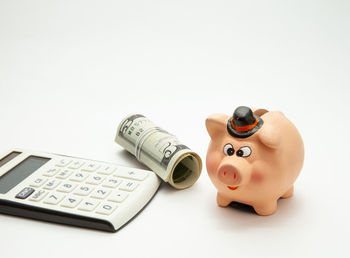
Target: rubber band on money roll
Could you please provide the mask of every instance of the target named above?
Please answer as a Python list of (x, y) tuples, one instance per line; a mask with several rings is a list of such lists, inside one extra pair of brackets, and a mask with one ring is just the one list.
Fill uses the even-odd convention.
[(137, 140), (135, 144), (135, 154), (134, 154), (138, 161), (141, 161), (140, 158), (142, 147), (142, 146), (147, 139), (153, 134), (160, 131), (164, 131), (161, 128), (157, 127), (153, 127), (151, 128), (146, 129), (148, 130), (143, 131), (141, 135), (137, 138)]

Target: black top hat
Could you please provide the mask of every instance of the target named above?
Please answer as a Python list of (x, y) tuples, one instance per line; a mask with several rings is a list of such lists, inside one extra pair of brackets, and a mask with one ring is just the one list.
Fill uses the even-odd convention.
[(227, 130), (230, 135), (234, 137), (241, 138), (246, 138), (254, 134), (263, 124), (263, 120), (258, 116), (253, 114), (252, 110), (248, 107), (244, 106), (241, 106), (236, 108), (234, 112), (232, 117), (228, 120), (227, 125)]

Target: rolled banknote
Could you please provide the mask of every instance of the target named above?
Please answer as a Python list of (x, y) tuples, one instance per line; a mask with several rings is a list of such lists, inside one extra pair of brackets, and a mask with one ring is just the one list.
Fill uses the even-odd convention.
[(186, 146), (179, 142), (175, 136), (158, 127), (146, 117), (140, 114), (133, 114), (128, 116), (120, 122), (116, 133), (115, 142), (120, 145), (132, 154), (141, 162), (147, 166), (159, 176), (163, 180), (170, 183), (174, 187), (178, 189), (183, 189), (191, 186), (196, 182), (200, 175), (202, 167), (202, 161), (198, 154), (194, 152)]

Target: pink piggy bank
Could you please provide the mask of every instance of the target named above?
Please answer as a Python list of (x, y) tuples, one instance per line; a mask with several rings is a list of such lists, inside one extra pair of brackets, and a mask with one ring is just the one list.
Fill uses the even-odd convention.
[(213, 114), (206, 119), (206, 126), (211, 139), (207, 153), (206, 164), (209, 177), (217, 189), (217, 202), (219, 206), (228, 206), (232, 201), (251, 205), (258, 215), (269, 215), (274, 213), (277, 207), (277, 199), (282, 198), (289, 198), (293, 193), (293, 185), (301, 170), (304, 158), (304, 148), (302, 139), (296, 127), (279, 111), (269, 111), (262, 109), (253, 111), (247, 107), (241, 106), (235, 110), (232, 117), (222, 114)]

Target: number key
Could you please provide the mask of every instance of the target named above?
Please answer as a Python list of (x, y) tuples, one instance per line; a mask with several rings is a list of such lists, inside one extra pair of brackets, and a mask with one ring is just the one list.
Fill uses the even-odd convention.
[(110, 190), (103, 188), (97, 188), (91, 195), (92, 198), (101, 199), (107, 198), (105, 197), (108, 196), (111, 191), (112, 190)]
[(82, 198), (74, 196), (68, 196), (61, 204), (61, 206), (69, 208), (74, 208), (81, 202)]
[(79, 187), (75, 190), (74, 194), (78, 195), (85, 196), (89, 195), (93, 189), (92, 187), (85, 185), (83, 185)]
[(80, 182), (84, 181), (89, 175), (87, 173), (81, 172), (77, 172), (73, 174), (69, 179), (69, 180), (73, 181)]
[(91, 199), (87, 199), (83, 201), (82, 201), (78, 208), (79, 210), (88, 211), (93, 211), (99, 203), (99, 201)]
[(69, 181), (62, 183), (58, 189), (57, 190), (57, 191), (69, 193), (70, 192), (74, 189), (76, 188), (77, 184), (72, 182), (67, 182)]
[(118, 206), (114, 203), (107, 202), (103, 202), (96, 211), (96, 213), (105, 214), (103, 215), (108, 215), (112, 213), (117, 207)]
[(121, 179), (114, 177), (110, 177), (106, 179), (102, 185), (102, 186), (112, 188), (116, 188), (122, 181)]
[(104, 176), (98, 175), (94, 175), (90, 177), (86, 182), (86, 183), (95, 185), (99, 185), (105, 178)]
[(65, 195), (61, 193), (50, 193), (46, 198), (44, 201), (44, 203), (49, 204), (54, 204), (54, 205), (59, 203), (64, 197)]

